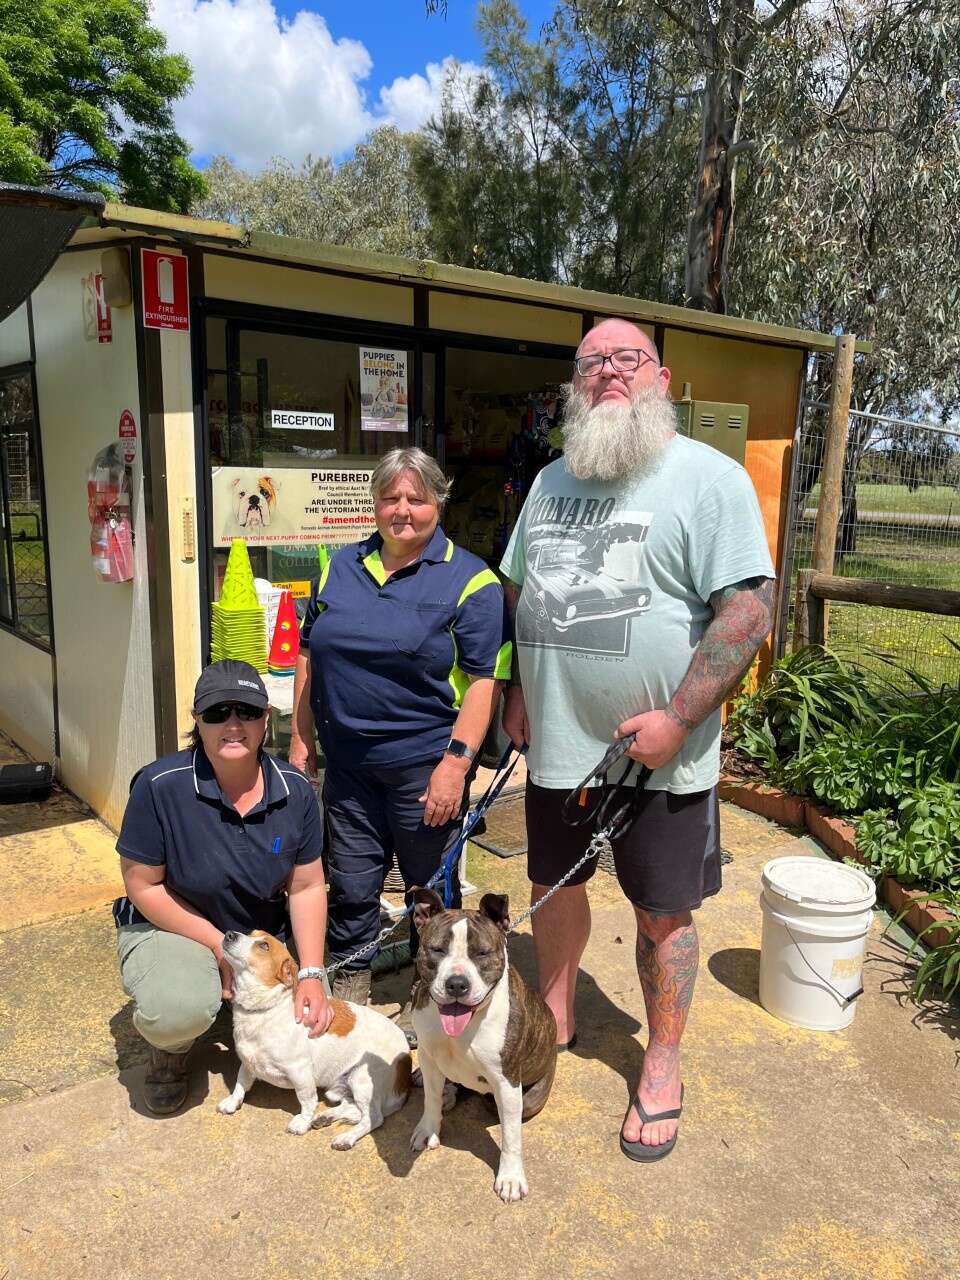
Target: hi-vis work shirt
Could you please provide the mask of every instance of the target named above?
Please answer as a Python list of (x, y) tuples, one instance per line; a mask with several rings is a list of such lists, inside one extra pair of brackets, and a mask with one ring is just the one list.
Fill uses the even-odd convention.
[[(676, 435), (650, 470), (635, 479), (609, 483), (574, 478), (561, 458), (544, 468), (534, 480), (500, 567), (505, 576), (522, 587), (515, 621), (521, 679), (532, 738), (527, 756), (529, 776), (544, 788), (574, 787), (601, 759), (621, 722), (649, 710), (665, 708), (687, 672), (695, 650), (713, 616), (709, 598), (716, 591), (749, 578), (775, 577), (756, 494), (744, 468), (705, 444)], [(653, 773), (647, 787), (682, 794), (706, 790), (718, 782), (721, 715), (719, 709), (687, 735), (675, 759)]]
[(344, 547), (334, 555), (313, 587), (301, 631), (301, 649), (310, 655), (310, 700), (324, 754), (334, 767), (405, 765), (439, 758), (445, 749), (471, 677), (509, 678), (512, 652), (502, 588), (496, 575), (477, 557), (453, 544), (438, 526), (418, 561), (387, 576), (380, 557), (382, 539), (376, 532), (361, 543)]
[[(223, 795), (213, 769), (200, 745), (161, 759), (143, 768), (134, 780), (116, 847), (123, 857), (152, 866), (166, 866), (164, 883), (219, 929), (247, 933), (258, 928), (284, 939), (287, 931), (286, 884), (294, 866), (311, 862), (322, 856), (324, 824), (313, 788), (302, 772), (265, 752), (260, 753), (264, 788), (262, 799), (242, 817)], [(141, 923), (146, 919), (125, 896), (114, 902), (114, 919), (118, 925)]]

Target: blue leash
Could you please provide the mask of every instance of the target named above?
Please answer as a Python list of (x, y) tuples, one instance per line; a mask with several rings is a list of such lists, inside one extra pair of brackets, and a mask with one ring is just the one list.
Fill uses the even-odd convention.
[[(467, 841), (480, 820), (496, 800), (526, 749), (526, 744), (518, 750), (510, 743), (501, 757), (494, 777), (486, 791), (464, 820), (460, 836), (448, 852), (438, 870), (427, 883), (426, 888), (434, 888), (442, 879), (444, 904), (447, 909), (452, 907), (454, 893), (453, 878)], [(510, 762), (510, 756), (516, 749), (516, 757)]]

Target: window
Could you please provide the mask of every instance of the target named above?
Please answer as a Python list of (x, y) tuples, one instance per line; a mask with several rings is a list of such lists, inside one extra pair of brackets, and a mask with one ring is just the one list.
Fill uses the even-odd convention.
[(46, 535), (38, 441), (31, 376), (27, 373), (4, 374), (0, 372), (0, 557), (0, 621), (24, 636), (46, 647), (50, 645), (50, 609), (47, 569)]

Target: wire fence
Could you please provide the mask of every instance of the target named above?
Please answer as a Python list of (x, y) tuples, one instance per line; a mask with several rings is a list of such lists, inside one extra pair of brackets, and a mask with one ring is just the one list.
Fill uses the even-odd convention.
[[(960, 430), (851, 411), (843, 480), (843, 492), (834, 572), (841, 576), (944, 589), (960, 589)], [(830, 644), (906, 684), (911, 670), (936, 684), (960, 684), (960, 619), (835, 602), (830, 605)], [(779, 636), (779, 653), (791, 646), (797, 571), (811, 566), (828, 411), (827, 405), (804, 401), (799, 440), (799, 452), (789, 522), (788, 557), (784, 576), (789, 594), (789, 617)]]

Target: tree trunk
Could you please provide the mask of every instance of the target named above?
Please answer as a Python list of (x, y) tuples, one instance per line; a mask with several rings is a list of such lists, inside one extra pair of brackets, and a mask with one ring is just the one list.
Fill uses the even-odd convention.
[(727, 272), (735, 227), (735, 185), (736, 159), (729, 152), (737, 144), (742, 116), (745, 77), (754, 48), (746, 30), (746, 20), (753, 13), (754, 0), (723, 0), (719, 23), (708, 33), (709, 52), (701, 104), (701, 133), (695, 201), (688, 222), (688, 243), (685, 270), (686, 303), (691, 307), (717, 313), (725, 313)]

